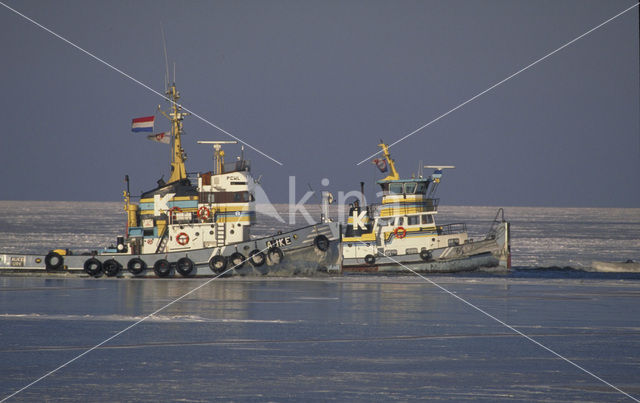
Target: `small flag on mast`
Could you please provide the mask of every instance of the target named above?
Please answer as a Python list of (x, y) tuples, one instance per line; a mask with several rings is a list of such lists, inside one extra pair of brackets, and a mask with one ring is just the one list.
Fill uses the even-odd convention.
[(132, 131), (137, 133), (138, 132), (153, 132), (155, 116), (147, 116), (149, 117), (134, 118), (132, 121)]
[(166, 144), (170, 144), (171, 140), (171, 133), (169, 132), (163, 132), (157, 134), (149, 135), (146, 137), (150, 140)]
[(382, 173), (387, 172), (388, 167), (386, 159), (382, 158), (383, 159), (375, 159), (372, 161)]

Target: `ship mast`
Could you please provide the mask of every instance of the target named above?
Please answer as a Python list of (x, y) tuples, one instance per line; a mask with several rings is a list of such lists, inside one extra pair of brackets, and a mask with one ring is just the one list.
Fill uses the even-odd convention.
[(399, 175), (396, 170), (394, 160), (392, 160), (386, 144), (381, 141), (379, 145), (377, 146), (381, 147), (385, 157), (389, 164), (389, 166), (391, 171), (390, 175), (389, 175), (382, 180), (399, 180)]
[(175, 84), (174, 82), (169, 88), (166, 93), (171, 102), (171, 110), (168, 116), (163, 110), (162, 114), (170, 120), (171, 124), (171, 143), (172, 147), (171, 164), (171, 175), (168, 182), (170, 183), (188, 178), (187, 177), (185, 166), (186, 155), (181, 145), (181, 136), (183, 132), (183, 118), (189, 114), (182, 111), (182, 107), (177, 103), (180, 96)]

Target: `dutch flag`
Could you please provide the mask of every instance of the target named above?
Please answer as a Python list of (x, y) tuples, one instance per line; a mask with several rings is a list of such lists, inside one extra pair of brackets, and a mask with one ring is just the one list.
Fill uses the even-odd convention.
[(153, 132), (154, 126), (154, 122), (155, 116), (149, 116), (147, 117), (136, 118), (132, 120), (132, 132)]

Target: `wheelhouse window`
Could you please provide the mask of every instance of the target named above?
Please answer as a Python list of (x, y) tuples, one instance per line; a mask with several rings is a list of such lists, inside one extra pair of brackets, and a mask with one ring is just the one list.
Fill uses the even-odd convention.
[(427, 184), (423, 182), (421, 182), (417, 184), (416, 191), (415, 193), (418, 194), (426, 194)]
[(389, 193), (392, 194), (402, 194), (403, 192), (403, 184), (401, 183), (390, 183), (389, 188)]
[(233, 192), (233, 201), (236, 202), (246, 202), (250, 201), (250, 196), (248, 192)]
[(252, 194), (246, 191), (240, 192), (203, 192), (199, 193), (199, 203), (243, 203), (253, 201), (255, 200)]
[(416, 188), (417, 184), (415, 183), (406, 183), (405, 186), (405, 193), (408, 194), (415, 194), (416, 192)]
[(419, 225), (419, 223), (420, 217), (416, 215), (417, 216), (408, 216), (407, 219), (407, 225)]
[(432, 215), (428, 214), (424, 214), (423, 216), (422, 214), (422, 221), (421, 219), (422, 224), (433, 224), (434, 221)]
[(200, 192), (199, 195), (199, 203), (207, 203), (211, 204), (216, 202), (215, 197), (215, 193), (211, 192)]

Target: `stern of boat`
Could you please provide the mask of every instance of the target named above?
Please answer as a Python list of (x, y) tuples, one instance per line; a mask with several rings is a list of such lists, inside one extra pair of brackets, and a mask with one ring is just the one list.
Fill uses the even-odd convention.
[(491, 228), (486, 238), (495, 240), (497, 247), (492, 253), (499, 261), (499, 266), (510, 270), (511, 266), (510, 229), (510, 223), (504, 219), (504, 212), (502, 208), (500, 208), (497, 213)]

